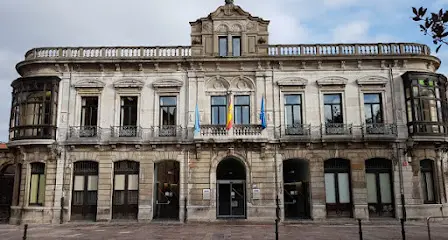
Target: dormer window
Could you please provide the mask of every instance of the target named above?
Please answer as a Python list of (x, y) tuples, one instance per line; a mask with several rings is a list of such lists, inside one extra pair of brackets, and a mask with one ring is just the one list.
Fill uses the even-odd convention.
[(241, 56), (241, 37), (237, 36), (233, 36), (235, 37), (232, 37), (232, 50), (233, 56), (238, 57), (236, 56)]
[[(218, 36), (219, 42), (219, 56), (222, 57), (232, 56), (237, 57), (241, 56), (241, 37), (239, 36), (233, 36), (230, 38), (231, 40), (231, 45), (229, 46), (229, 38), (226, 36), (220, 36), (219, 38)], [(228, 48), (231, 47), (231, 49)]]

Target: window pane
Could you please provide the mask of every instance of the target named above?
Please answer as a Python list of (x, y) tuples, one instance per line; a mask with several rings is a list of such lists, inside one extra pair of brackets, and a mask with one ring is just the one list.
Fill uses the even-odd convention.
[(219, 56), (227, 56), (227, 37), (219, 37)]
[(372, 116), (372, 109), (370, 104), (365, 104), (364, 107), (365, 119), (366, 123), (373, 123)]
[(249, 106), (243, 106), (242, 111), (242, 120), (243, 120), (242, 124), (249, 124), (250, 114)]
[(337, 104), (341, 103), (341, 95), (339, 94), (324, 94), (324, 103), (327, 104)]
[(177, 98), (175, 97), (169, 96), (171, 97), (160, 97), (160, 105), (163, 106), (173, 106), (177, 105)]
[(212, 105), (225, 105), (227, 104), (226, 97), (224, 96), (213, 96), (212, 99)]
[(331, 123), (333, 122), (332, 111), (331, 105), (327, 105), (325, 106), (324, 107), (324, 114), (325, 122), (327, 123)]
[(325, 173), (325, 183), (326, 199), (326, 203), (336, 203), (336, 194), (334, 178), (334, 173)]
[(242, 110), (241, 107), (237, 107), (239, 106), (235, 107), (235, 116), (234, 120), (235, 124), (242, 124), (242, 120), (241, 111)]
[(138, 174), (131, 174), (133, 175), (128, 175), (128, 190), (138, 190), (139, 177)]
[(427, 201), (434, 201), (434, 188), (433, 181), (432, 172), (425, 172), (426, 183), (427, 195)]
[(235, 96), (235, 105), (249, 105), (250, 103), (250, 97), (248, 96)]
[(293, 107), (294, 123), (296, 124), (300, 124), (302, 122), (301, 113), (301, 106), (299, 105), (294, 105)]
[(339, 202), (342, 203), (350, 203), (350, 195), (349, 178), (349, 174), (347, 173), (338, 173), (338, 178), (339, 196)]
[(293, 124), (292, 113), (292, 106), (288, 105), (290, 106), (285, 106), (285, 115), (286, 125), (291, 125)]
[(212, 110), (212, 124), (215, 124), (213, 125), (219, 124), (219, 108), (217, 107), (213, 107)]
[(84, 189), (84, 176), (75, 176), (74, 179), (74, 188), (73, 186), (74, 191), (83, 191)]
[(368, 196), (367, 195), (368, 201), (368, 203), (378, 203), (377, 196), (376, 177), (374, 173), (366, 173), (367, 190)]
[(375, 123), (381, 123), (383, 122), (382, 119), (381, 105), (377, 104), (373, 104), (375, 105), (372, 105), (372, 109), (374, 116), (373, 121), (374, 119)]
[(364, 94), (364, 103), (380, 103), (380, 94), (374, 93), (376, 94)]
[(219, 110), (219, 120), (218, 124), (222, 125), (226, 124), (227, 113), (226, 112), (226, 107), (220, 107)]
[(114, 188), (114, 190), (125, 190), (125, 175), (115, 175)]
[(384, 203), (392, 203), (391, 186), (390, 178), (390, 174), (388, 173), (381, 173), (379, 174), (380, 180), (380, 184), (381, 198), (381, 202)]
[(32, 176), (31, 174), (31, 179), (30, 196), (30, 204), (34, 204), (37, 203), (38, 192), (39, 176), (38, 174), (33, 174)]
[(45, 175), (41, 174), (43, 175), (38, 176), (40, 177), (39, 180), (39, 188), (38, 203), (41, 204), (44, 202), (45, 192)]
[(299, 95), (285, 95), (285, 104), (300, 104), (301, 102), (301, 96)]
[(233, 56), (240, 56), (241, 54), (241, 41), (240, 37), (233, 37), (232, 40)]
[(88, 176), (88, 184), (87, 188), (89, 188), (86, 190), (91, 191), (97, 191), (98, 189), (98, 176)]

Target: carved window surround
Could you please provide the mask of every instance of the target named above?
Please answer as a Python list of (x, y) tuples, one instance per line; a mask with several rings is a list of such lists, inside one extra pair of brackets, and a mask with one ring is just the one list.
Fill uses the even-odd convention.
[(82, 80), (77, 82), (72, 85), (79, 93), (84, 94), (97, 94), (101, 92), (105, 86), (106, 84), (103, 82), (98, 80), (94, 80), (90, 79), (92, 80)]
[(277, 84), (280, 88), (281, 91), (286, 92), (294, 92), (298, 91), (302, 92), (306, 87), (308, 83), (308, 80), (300, 78), (288, 78), (277, 81)]
[(115, 89), (131, 89), (140, 90), (143, 88), (144, 84), (144, 82), (139, 80), (127, 79), (125, 80), (121, 80), (114, 82), (113, 86), (114, 86)]
[(178, 80), (158, 80), (152, 84), (153, 89), (157, 92), (162, 93), (179, 93), (184, 83)]
[(356, 81), (359, 87), (364, 89), (367, 88), (372, 89), (385, 88), (389, 80), (387, 78), (375, 76), (368, 76), (370, 77), (366, 77), (359, 79)]
[(316, 82), (319, 88), (326, 89), (344, 89), (348, 81), (348, 79), (342, 77), (338, 77), (334, 76), (335, 77), (328, 77), (321, 79), (317, 80)]

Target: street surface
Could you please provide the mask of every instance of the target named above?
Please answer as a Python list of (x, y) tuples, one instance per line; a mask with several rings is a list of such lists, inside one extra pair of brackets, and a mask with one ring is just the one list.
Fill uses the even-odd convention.
[[(129, 240), (148, 239), (160, 240), (173, 239), (196, 240), (218, 240), (223, 239), (248, 240), (275, 239), (274, 225), (251, 225), (207, 224), (197, 224), (191, 223), (187, 224), (151, 223), (146, 224), (140, 223), (70, 223), (62, 225), (30, 225), (28, 229), (27, 240), (78, 239), (106, 239), (110, 240), (117, 239)], [(352, 239), (356, 240), (359, 239), (358, 228), (357, 223), (340, 225), (318, 224), (298, 224), (280, 225), (279, 232), (279, 239), (293, 239), (334, 240), (339, 239), (343, 240)], [(364, 240), (385, 239), (390, 240), (397, 239), (401, 240), (401, 228), (399, 224), (372, 223), (363, 225), (363, 232)], [(406, 240), (423, 240), (428, 239), (426, 226), (424, 222), (407, 223), (406, 230)], [(22, 240), (23, 234), (23, 226), (5, 225), (0, 225), (0, 240)], [(431, 234), (433, 240), (441, 240), (448, 239), (448, 223), (431, 223)]]

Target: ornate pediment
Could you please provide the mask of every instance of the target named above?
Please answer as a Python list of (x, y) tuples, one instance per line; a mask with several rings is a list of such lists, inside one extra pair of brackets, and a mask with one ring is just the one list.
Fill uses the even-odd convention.
[(288, 77), (290, 78), (285, 78), (278, 81), (277, 80), (277, 85), (282, 86), (301, 86), (303, 87), (307, 85), (308, 84), (308, 80), (298, 77)]
[(258, 17), (253, 16), (248, 12), (247, 12), (240, 7), (241, 6), (236, 5), (232, 2), (227, 3), (226, 1), (225, 5), (223, 5), (217, 8), (214, 12), (210, 13), (207, 17), (199, 19), (195, 22), (191, 22), (190, 24), (192, 24), (207, 20), (214, 20), (235, 19), (247, 19), (267, 24), (270, 22), (268, 21)]
[(225, 78), (217, 76), (218, 77), (213, 77), (209, 79), (208, 80), (206, 83), (206, 87), (208, 91), (217, 91), (215, 90), (222, 91), (226, 91), (229, 89), (230, 85), (230, 84)]
[(330, 76), (332, 77), (327, 77), (317, 80), (316, 83), (317, 83), (319, 87), (326, 86), (340, 86), (342, 87), (346, 85), (348, 81), (348, 79), (342, 77), (336, 76)]
[(82, 80), (75, 83), (73, 85), (74, 88), (90, 88), (103, 89), (106, 84), (103, 82), (98, 80), (92, 79), (88, 79), (86, 80)]
[(244, 76), (240, 76), (233, 79), (232, 78), (231, 84), (231, 88), (232, 90), (243, 91), (253, 91), (254, 89), (254, 82), (251, 78)]
[(162, 79), (157, 81), (152, 84), (153, 88), (180, 88), (183, 86), (183, 82), (178, 80), (172, 79)]
[(385, 86), (389, 80), (387, 78), (380, 76), (369, 76), (361, 78), (356, 81), (358, 85), (362, 86), (365, 85), (370, 85)]
[(143, 88), (144, 84), (144, 82), (140, 80), (130, 79), (122, 79), (124, 80), (119, 80), (115, 82), (114, 82), (113, 86), (116, 88)]

